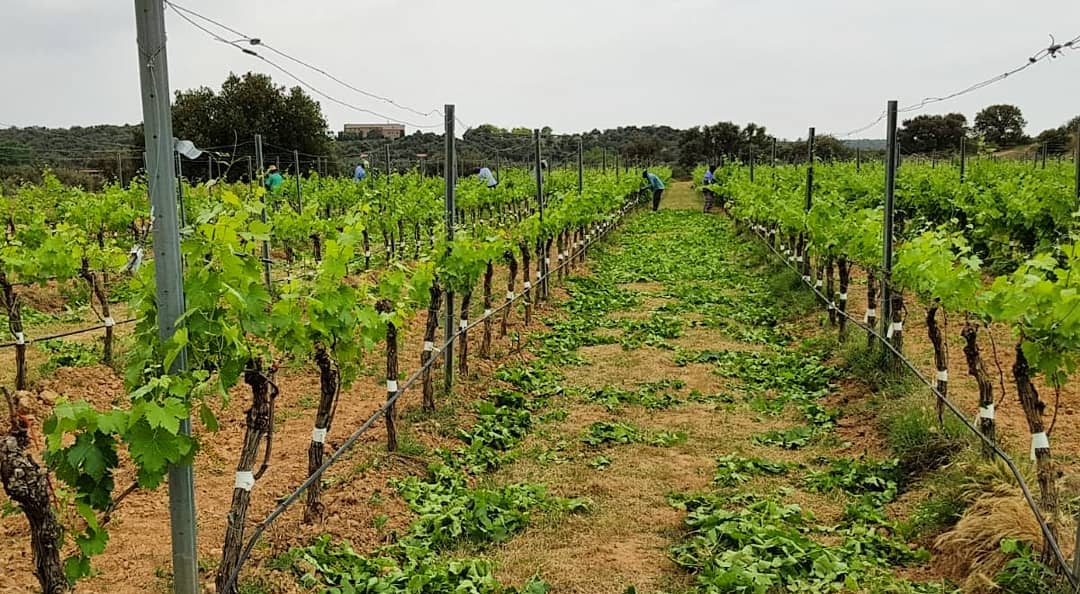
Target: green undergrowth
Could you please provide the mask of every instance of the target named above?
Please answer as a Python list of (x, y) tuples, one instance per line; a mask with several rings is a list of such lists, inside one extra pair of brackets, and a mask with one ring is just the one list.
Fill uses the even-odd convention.
[[(630, 390), (609, 385), (586, 394), (587, 399), (604, 406), (610, 411), (614, 411), (621, 405), (636, 405), (652, 410), (666, 409), (682, 404), (688, 400), (679, 397), (678, 392), (686, 386), (682, 380), (659, 380), (659, 381), (640, 384), (636, 390)], [(704, 396), (699, 391), (698, 395), (699, 401), (704, 400)]]
[[(528, 526), (536, 514), (558, 514), (586, 512), (590, 506), (589, 500), (551, 496), (543, 484), (520, 483), (498, 486), (477, 486), (479, 477), (514, 460), (518, 446), (541, 419), (541, 414), (551, 400), (567, 393), (557, 372), (549, 371), (539, 360), (529, 364), (502, 367), (495, 372), (498, 385), (489, 390), (487, 397), (474, 404), (475, 421), (471, 427), (457, 432), (461, 446), (436, 451), (438, 460), (430, 464), (426, 475), (391, 480), (391, 484), (416, 516), (407, 529), (396, 541), (367, 555), (359, 553), (347, 542), (335, 542), (325, 535), (307, 547), (295, 547), (269, 564), (271, 568), (293, 573), (303, 587), (331, 592), (495, 594), (520, 592), (496, 581), (490, 561), (476, 554), (510, 539)], [(547, 593), (548, 587), (542, 580), (533, 579), (520, 591), (529, 594)]]
[(688, 435), (684, 432), (659, 431), (654, 433), (649, 433), (631, 424), (621, 422), (599, 421), (591, 424), (586, 430), (581, 439), (582, 443), (594, 447), (622, 444), (642, 443), (659, 447), (668, 447), (686, 442)]
[[(834, 337), (818, 333), (796, 340), (794, 329), (801, 317), (815, 310), (814, 299), (793, 272), (774, 264), (721, 224), (723, 231), (714, 246), (722, 272), (695, 283), (674, 284), (668, 296), (678, 300), (669, 310), (702, 312), (695, 324), (722, 329), (728, 335), (759, 346), (752, 350), (710, 349), (677, 349), (672, 358), (676, 365), (707, 365), (726, 382), (725, 392), (734, 405), (759, 416), (799, 419), (795, 425), (751, 434), (750, 443), (795, 451), (813, 446), (799, 463), (731, 453), (718, 457), (711, 492), (672, 494), (668, 501), (687, 512), (684, 536), (670, 549), (673, 560), (693, 576), (696, 593), (832, 592), (941, 593), (955, 591), (945, 583), (916, 583), (896, 576), (896, 568), (925, 564), (930, 554), (911, 543), (911, 524), (890, 517), (887, 509), (922, 471), (941, 462), (929, 460), (936, 452), (947, 461), (954, 447), (950, 428), (943, 429), (943, 439), (914, 431), (913, 413), (891, 408), (881, 410), (881, 429), (920, 443), (908, 443), (909, 454), (897, 448), (891, 458), (837, 456), (832, 446), (841, 444), (832, 432), (842, 412), (824, 401), (842, 375), (852, 373), (851, 344), (838, 346)], [(805, 493), (800, 500), (824, 497), (842, 505), (843, 513), (824, 523), (811, 512), (789, 501), (797, 490)], [(707, 284), (711, 280), (725, 280), (735, 291), (722, 291)]]
[(855, 592), (936, 593), (950, 591), (937, 584), (918, 584), (894, 577), (893, 568), (920, 562), (926, 554), (863, 524), (848, 526), (826, 526), (818, 524), (814, 515), (795, 504), (785, 504), (777, 497), (705, 495), (680, 503), (687, 512), (686, 537), (671, 549), (673, 561), (694, 574), (697, 591), (760, 594), (770, 592), (824, 592), (846, 590)]
[(101, 347), (95, 342), (85, 343), (56, 339), (35, 343), (36, 347), (48, 355), (48, 359), (39, 366), (39, 375), (48, 375), (60, 368), (71, 367), (86, 367), (95, 365), (101, 362), (102, 358)]
[(748, 482), (755, 476), (768, 475), (785, 475), (794, 467), (791, 463), (774, 462), (759, 458), (746, 458), (734, 453), (718, 458), (713, 483), (718, 486), (725, 487), (731, 487)]

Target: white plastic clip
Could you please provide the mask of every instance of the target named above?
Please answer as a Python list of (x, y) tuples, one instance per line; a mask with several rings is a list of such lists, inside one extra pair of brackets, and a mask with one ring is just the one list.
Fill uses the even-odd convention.
[(370, 250), (366, 250), (365, 252), (365, 256), (366, 258), (370, 258), (372, 254)]
[(814, 286), (817, 289), (821, 289), (823, 285), (823, 281), (821, 279), (817, 279)]
[(525, 281), (523, 284), (523, 288), (527, 291), (531, 289), (531, 282), (529, 281)]
[(515, 297), (515, 293), (512, 291), (508, 291), (506, 295), (506, 299), (509, 301), (513, 300)]
[(241, 489), (250, 492), (255, 483), (254, 474), (250, 471), (237, 471), (235, 477), (234, 488)]
[(493, 310), (489, 308), (484, 310), (484, 318), (492, 316)]
[(109, 317), (104, 318), (103, 322), (105, 327), (107, 328), (114, 327), (116, 324), (114, 319), (111, 316)]
[(811, 281), (811, 277), (808, 275), (803, 275), (802, 277), (802, 281), (805, 283), (809, 283)]
[(948, 382), (948, 370), (947, 369), (943, 370), (938, 370), (936, 376), (937, 381)]
[(434, 349), (434, 345), (432, 341), (424, 341), (423, 346), (423, 350), (426, 352), (432, 352)]
[(398, 391), (398, 385), (396, 380), (388, 379), (386, 383), (387, 389), (388, 392), (395, 393)]
[(466, 319), (461, 319), (459, 322), (459, 328), (463, 330), (467, 328), (469, 324), (468, 320)]
[(1036, 450), (1041, 449), (1050, 449), (1049, 439), (1045, 432), (1033, 433), (1031, 439), (1031, 459), (1036, 460)]
[(979, 418), (993, 420), (995, 417), (995, 405), (991, 403), (984, 407), (979, 407), (979, 411), (978, 414)]
[(328, 430), (327, 428), (319, 428), (317, 427), (312, 430), (312, 436), (311, 441), (315, 443), (324, 443), (327, 436)]
[(24, 345), (26, 344), (25, 340), (25, 336), (23, 332), (15, 332), (15, 345)]
[(848, 299), (848, 294), (846, 293), (840, 293), (839, 296), (839, 301), (845, 301), (845, 303)]

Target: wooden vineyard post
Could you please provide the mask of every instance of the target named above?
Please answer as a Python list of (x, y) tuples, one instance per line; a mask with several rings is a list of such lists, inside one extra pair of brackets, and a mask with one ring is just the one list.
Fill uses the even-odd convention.
[(941, 397), (935, 399), (936, 410), (939, 426), (943, 427), (944, 421), (944, 403), (943, 398), (948, 396), (948, 366), (945, 348), (945, 341), (942, 330), (937, 321), (937, 314), (940, 309), (940, 304), (935, 300), (927, 310), (926, 320), (928, 336), (934, 350), (934, 358), (936, 373), (936, 387)]
[(398, 231), (396, 249), (399, 253), (399, 259), (403, 260), (407, 258), (406, 251), (406, 245), (404, 225), (403, 220), (399, 219), (397, 222), (397, 227)]
[[(902, 293), (894, 292), (890, 296), (890, 302), (889, 313), (891, 322), (888, 322), (888, 328), (886, 336), (893, 348), (898, 353), (902, 353), (903, 339), (903, 322), (904, 306)], [(894, 354), (890, 357), (894, 369), (898, 370), (902, 365), (900, 358)]]
[[(386, 339), (386, 379), (387, 401), (388, 405), (384, 415), (387, 429), (387, 449), (391, 452), (397, 451), (398, 446), (396, 427), (396, 400), (398, 392), (397, 380), (399, 371), (398, 362), (398, 334), (396, 326), (393, 321), (388, 321)], [(377, 303), (377, 309), (382, 313), (389, 313), (392, 309), (392, 304), (385, 300)]]
[(556, 248), (557, 252), (557, 277), (560, 285), (564, 282), (567, 272), (567, 267), (564, 263), (565, 245), (565, 232), (561, 232), (557, 236)]
[(512, 248), (505, 252), (504, 257), (508, 264), (508, 272), (506, 301), (507, 305), (504, 310), (501, 322), (500, 337), (504, 337), (507, 335), (509, 318), (512, 308), (510, 304), (515, 298), (514, 287), (515, 289), (515, 281), (517, 274), (518, 264)]
[(459, 374), (464, 378), (468, 371), (468, 365), (467, 361), (468, 351), (468, 341), (467, 330), (469, 323), (469, 309), (471, 304), (472, 290), (468, 290), (463, 293), (461, 301), (461, 307), (459, 325), (459, 332), (460, 350), (458, 364)]
[(837, 263), (839, 279), (839, 295), (837, 305), (840, 315), (838, 315), (839, 337), (841, 341), (846, 340), (847, 320), (846, 314), (847, 310), (848, 292), (850, 281), (850, 273), (848, 261), (846, 255), (842, 254), (837, 257)]
[(19, 408), (19, 404), (8, 391), (3, 389), (8, 409), (9, 430), (0, 434), (0, 483), (8, 497), (17, 504), (28, 522), (36, 577), (43, 593), (59, 594), (71, 591), (60, 558), (63, 529), (58, 520), (51, 502), (52, 494), (48, 469), (39, 466), (28, 451), (31, 446), (31, 441), (28, 424)]
[[(1022, 335), (1015, 348), (1015, 361), (1012, 369), (1020, 403), (1025, 414), (1031, 436), (1031, 451), (1036, 463), (1037, 477), (1041, 495), (1040, 502), (1044, 512), (1050, 533), (1056, 538), (1057, 534), (1058, 495), (1048, 435), (1042, 417), (1045, 406), (1031, 380), (1029, 365), (1022, 348), (1024, 340)], [(1048, 563), (1052, 559), (1050, 546), (1044, 546), (1043, 560)]]
[[(245, 371), (245, 381), (252, 389), (252, 404), (245, 414), (245, 434), (236, 472), (230, 511), (226, 517), (227, 523), (222, 553), (222, 559), (216, 578), (217, 592), (225, 592), (229, 578), (238, 565), (244, 539), (244, 532), (252, 489), (268, 467), (272, 441), (274, 401), (277, 395), (277, 389), (273, 383), (273, 369), (265, 370), (261, 358), (251, 361), (251, 368)], [(261, 445), (265, 439), (266, 445), (262, 448), (265, 453), (262, 465), (256, 473), (254, 468)], [(229, 590), (229, 594), (235, 594), (239, 591), (234, 584)]]
[(546, 299), (546, 288), (547, 280), (545, 274), (545, 256), (543, 252), (544, 241), (541, 239), (537, 239), (536, 246), (536, 269), (537, 289), (536, 293), (537, 297), (537, 303)]
[(864, 321), (869, 330), (867, 333), (867, 347), (872, 349), (875, 344), (875, 339), (873, 332), (877, 325), (877, 315), (878, 283), (874, 270), (870, 269), (867, 272), (867, 303)]
[(386, 257), (385, 262), (388, 263), (394, 259), (394, 239), (392, 230), (388, 229), (386, 224), (380, 225)]
[[(313, 474), (323, 463), (325, 441), (333, 420), (333, 414), (340, 387), (340, 373), (325, 345), (318, 344), (315, 349), (315, 361), (320, 373), (320, 399), (316, 413), (316, 417), (308, 452), (308, 475)], [(304, 523), (313, 523), (322, 517), (324, 506), (320, 503), (321, 481), (314, 481), (308, 490), (304, 516)]]
[(825, 291), (827, 304), (829, 324), (831, 326), (836, 326), (837, 322), (836, 305), (836, 300), (834, 280), (834, 272), (835, 270), (834, 257), (831, 253), (825, 256)]
[(430, 300), (427, 311), (423, 348), (421, 354), (420, 362), (423, 369), (422, 376), (422, 407), (425, 412), (431, 413), (435, 411), (435, 405), (432, 372), (432, 365), (428, 363), (434, 356), (434, 342), (438, 327), (438, 319), (442, 296), (442, 291), (436, 279), (429, 289)]
[(364, 269), (366, 270), (370, 269), (371, 261), (370, 236), (367, 229), (362, 229), (362, 235), (363, 247), (365, 251), (364, 258)]
[(103, 349), (103, 363), (108, 366), (112, 364), (113, 358), (114, 327), (116, 323), (111, 316), (110, 305), (103, 286), (95, 272), (90, 269), (88, 258), (83, 257), (80, 274), (87, 283), (94, 298), (98, 300), (105, 329), (105, 333)]
[(532, 313), (531, 284), (530, 250), (526, 242), (519, 245), (522, 261), (523, 287), (523, 299), (525, 306), (525, 318), (524, 323), (527, 328), (531, 323)]
[(8, 317), (9, 330), (15, 338), (15, 357), (16, 369), (15, 384), (16, 390), (25, 390), (27, 386), (26, 361), (26, 347), (21, 316), (21, 302), (13, 285), (7, 277), (6, 272), (0, 271), (0, 295), (3, 299), (3, 305)]
[[(979, 430), (991, 443), (995, 441), (995, 418), (993, 391), (993, 383), (987, 371), (977, 343), (978, 329), (969, 319), (960, 333), (965, 341), (964, 352), (969, 374), (974, 378), (978, 386), (979, 394), (978, 402), (979, 406)], [(989, 445), (984, 442), (982, 446), (982, 454), (985, 459), (989, 460), (993, 458), (993, 452)]]
[(550, 281), (551, 270), (550, 263), (550, 259), (551, 249), (555, 238), (549, 236), (544, 242), (544, 296), (545, 300), (550, 299), (550, 290), (551, 286)]
[(480, 356), (486, 359), (491, 359), (491, 349), (493, 328), (492, 311), (492, 285), (494, 270), (493, 262), (489, 260), (486, 265), (483, 283), (484, 325), (480, 352)]

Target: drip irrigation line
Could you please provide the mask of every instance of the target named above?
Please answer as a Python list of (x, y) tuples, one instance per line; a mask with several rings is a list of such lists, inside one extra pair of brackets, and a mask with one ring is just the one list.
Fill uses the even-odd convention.
[[(36, 338), (26, 338), (22, 344), (27, 345), (38, 342), (43, 342), (91, 332), (103, 329), (110, 326), (104, 324), (94, 326), (70, 331), (48, 336)], [(115, 321), (114, 326), (124, 325), (138, 321), (138, 318), (130, 318), (123, 320)], [(5, 343), (0, 343), (0, 349), (15, 347), (21, 343), (16, 342), (9, 342)]]
[[(229, 591), (235, 584), (242, 568), (259, 539), (269, 526), (300, 498), (302, 494), (354, 445), (364, 433), (396, 403), (399, 398), (421, 378), (423, 373), (431, 369), (440, 358), (439, 355), (462, 334), (508, 307), (529, 293), (524, 291), (474, 322), (454, 332), (442, 345), (436, 354), (429, 359), (427, 363), (413, 372), (393, 395), (363, 423), (310, 475), (290, 494), (279, 503), (263, 520), (256, 524), (242, 550), (235, 567), (224, 587), (223, 591)], [(614, 221), (609, 221), (574, 253), (560, 265), (537, 279), (537, 284), (551, 277), (553, 273), (568, 265), (615, 227)], [(619, 218), (625, 216), (641, 199), (630, 199), (619, 212)]]
[[(846, 312), (838, 309), (832, 299), (827, 297), (809, 281), (802, 281), (821, 299), (831, 305), (836, 312), (844, 317), (857, 327), (865, 331), (876, 339), (912, 372), (916, 378), (927, 386), (938, 400), (952, 412), (970, 432), (974, 433), (993, 453), (1005, 463), (1016, 480), (1029, 507), (1040, 525), (1040, 529), (1054, 556), (1072, 587), (1080, 591), (1080, 580), (1072, 572), (1071, 567), (1060, 548), (1023, 477), (1011, 457), (997, 446), (995, 442), (987, 437), (968, 419), (960, 408), (937, 389), (936, 385), (932, 382), (906, 357), (884, 337)], [(755, 236), (775, 255), (780, 258), (784, 265), (801, 275), (791, 263), (771, 246), (759, 232), (752, 230)]]

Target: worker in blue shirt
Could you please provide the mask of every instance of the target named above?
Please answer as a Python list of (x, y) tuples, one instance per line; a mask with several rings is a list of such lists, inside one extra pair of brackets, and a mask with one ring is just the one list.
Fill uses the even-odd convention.
[(358, 164), (355, 169), (354, 174), (354, 181), (361, 181), (366, 178), (366, 171), (363, 164)]
[(472, 174), (478, 176), (479, 181), (485, 184), (487, 188), (491, 189), (497, 187), (498, 182), (491, 170), (487, 167), (480, 167), (472, 169)]
[(709, 165), (702, 181), (702, 191), (704, 199), (704, 212), (709, 212), (713, 205), (716, 195), (714, 189), (710, 187), (716, 184), (717, 180), (715, 175), (716, 165)]
[(660, 203), (662, 194), (665, 188), (664, 184), (660, 178), (647, 170), (643, 170), (643, 178), (648, 182), (649, 186), (653, 193), (653, 211), (657, 211)]

